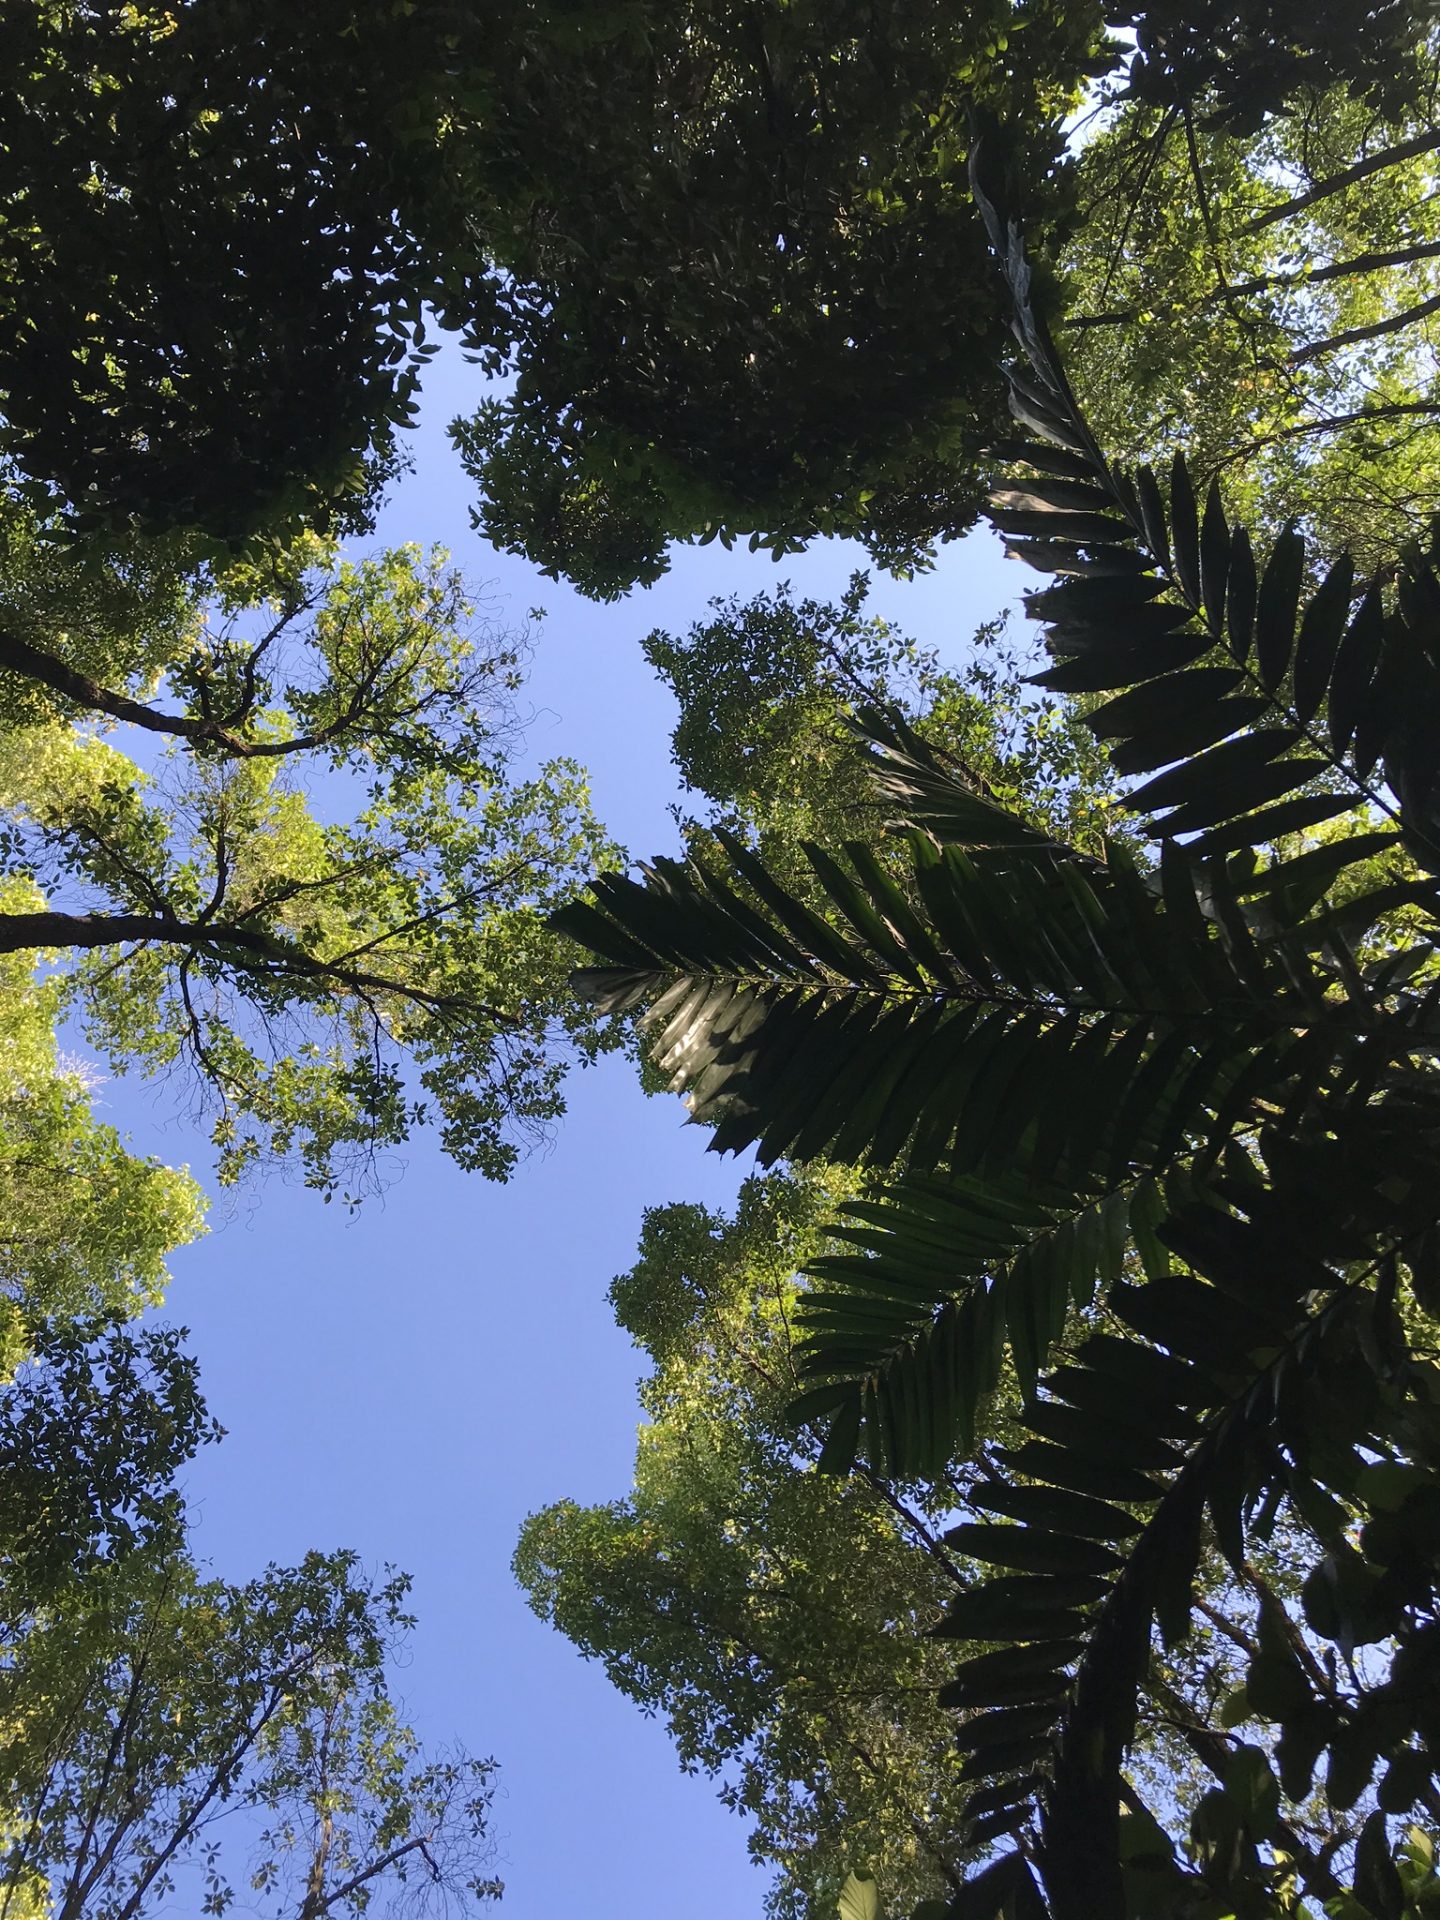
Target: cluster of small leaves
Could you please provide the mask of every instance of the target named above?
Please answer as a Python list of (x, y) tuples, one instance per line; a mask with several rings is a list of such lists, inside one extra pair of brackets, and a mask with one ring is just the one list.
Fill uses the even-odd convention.
[(512, 395), (483, 405), (457, 432), (490, 536), (606, 595), (658, 574), (669, 538), (749, 537), (785, 548), (821, 532), (859, 532), (896, 565), (975, 521), (979, 449), (1003, 399), (992, 361), (1003, 311), (983, 271), (984, 238), (966, 189), (964, 101), (977, 94), (1025, 127), (1036, 216), (1062, 206), (1061, 123), (1087, 73), (1104, 63), (1100, 0), (986, 0), (959, 13), (940, 4), (680, 8), (650, 0), (587, 7), (494, 4), (482, 17), (450, 0), (360, 9), (342, 0), (296, 9), (252, 0), (132, 7), (117, 17), (49, 0), (6, 13), (0, 59), (20, 80), (0, 114), (0, 143), (8, 157), (0, 248), (0, 397), (4, 448), (38, 498), (58, 498), (73, 523), (197, 527), (229, 543), (265, 541), (277, 527), (361, 519), (414, 411), (430, 309), (486, 363), (518, 372)]
[(222, 1435), (198, 1390), (197, 1365), (181, 1346), (186, 1330), (152, 1327), (136, 1332), (117, 1325), (76, 1320), (29, 1320), (18, 1329), (26, 1356), (0, 1391), (0, 1531), (4, 1562), (0, 1606), (9, 1636), (30, 1616), (56, 1602), (67, 1587), (132, 1554), (163, 1551), (179, 1543), (183, 1520), (174, 1475), (199, 1449)]
[[(12, 1323), (0, 1331), (0, 1372), (8, 1371), (24, 1348), (22, 1321), (125, 1318), (162, 1299), (168, 1255), (203, 1232), (204, 1199), (187, 1173), (133, 1154), (115, 1129), (100, 1122), (93, 1113), (84, 1071), (61, 1054), (55, 1033), (61, 998), (57, 978), (38, 979), (35, 954), (0, 955), (0, 1239), (4, 1260), (3, 1292)], [(31, 911), (41, 904), (34, 888), (23, 881), (0, 882), (0, 910)]]

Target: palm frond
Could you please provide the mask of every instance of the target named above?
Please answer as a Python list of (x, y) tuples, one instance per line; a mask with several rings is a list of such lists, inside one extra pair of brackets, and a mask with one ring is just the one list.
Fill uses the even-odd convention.
[(829, 918), (781, 887), (737, 840), (724, 838), (728, 869), (657, 860), (640, 880), (606, 874), (592, 884), (593, 901), (566, 908), (554, 923), (604, 962), (577, 979), (606, 1011), (640, 1009), (653, 1058), (726, 1150), (756, 1145), (763, 1162), (783, 1157), (1015, 1176), (1081, 1193), (1169, 1162), (1197, 1140), (1216, 1150), (1263, 1090), (1290, 1087), (1301, 1068), (1315, 1087), (1365, 1045), (1364, 1021), (1331, 993), (1332, 973), (1300, 943), (1260, 943), (1222, 879), (1212, 884), (1208, 915), (1188, 878), (1156, 887), (1115, 847), (1107, 865), (1067, 855), (1038, 836), (1023, 844), (958, 845), (932, 829), (911, 829), (897, 871), (885, 871), (865, 846), (848, 847), (849, 869), (820, 848), (806, 848)]
[[(1397, 1405), (1416, 1400), (1433, 1424), (1433, 1387), (1403, 1354), (1391, 1304), (1374, 1282), (1389, 1255), (1370, 1260), (1360, 1273), (1319, 1256), (1379, 1227), (1368, 1155), (1362, 1172), (1339, 1173), (1326, 1198), (1253, 1189), (1178, 1212), (1160, 1230), (1182, 1267), (1110, 1293), (1125, 1334), (1092, 1333), (1051, 1376), (1022, 1421), (1030, 1436), (995, 1462), (1001, 1475), (972, 1488), (973, 1506), (997, 1516), (952, 1528), (949, 1545), (996, 1572), (961, 1595), (937, 1630), (942, 1636), (986, 1643), (987, 1651), (964, 1662), (943, 1697), (963, 1713), (964, 1773), (978, 1784), (969, 1836), (976, 1843), (1030, 1830), (1042, 1856), (1055, 1919), (1123, 1912), (1116, 1784), (1133, 1729), (1155, 1622), (1170, 1643), (1186, 1633), (1197, 1566), (1208, 1534), (1237, 1570), (1245, 1567), (1246, 1531), (1272, 1491), (1294, 1494), (1314, 1474), (1348, 1494), (1394, 1433)], [(1367, 1780), (1382, 1754), (1400, 1752), (1430, 1709), (1419, 1701), (1402, 1714), (1392, 1689), (1367, 1713), (1374, 1737)], [(1433, 1569), (1391, 1604), (1385, 1630), (1431, 1602)], [(1309, 1758), (1310, 1772), (1329, 1741), (1347, 1753), (1357, 1738), (1344, 1714), (1333, 1715)], [(1384, 1223), (1400, 1235), (1415, 1232), (1423, 1204)], [(1278, 1717), (1301, 1723), (1309, 1692)], [(1419, 1477), (1440, 1496), (1440, 1477), (1422, 1471)]]
[[(1354, 859), (1374, 857), (1376, 828), (1390, 822), (1405, 852), (1430, 874), (1440, 871), (1440, 550), (1409, 554), (1392, 585), (1359, 581), (1347, 553), (1319, 569), (1299, 528), (1288, 526), (1258, 555), (1247, 529), (1229, 518), (1218, 481), (1211, 481), (1202, 510), (1185, 456), (1175, 455), (1166, 484), (1147, 468), (1128, 474), (1110, 468), (1090, 433), (1031, 296), (1029, 268), (1018, 229), (1003, 220), (984, 189), (982, 162), (975, 187), (1010, 289), (1024, 366), (1011, 372), (1011, 410), (1036, 438), (1006, 442), (996, 452), (1020, 472), (993, 497), (991, 520), (1016, 555), (1059, 581), (1027, 597), (1055, 664), (1036, 680), (1050, 691), (1110, 695), (1087, 716), (1123, 776), (1150, 774), (1125, 799), (1157, 840), (1182, 840), (1190, 859), (1205, 860), (1263, 847), (1352, 815), (1352, 831), (1328, 850), (1334, 879), (1348, 863), (1332, 848), (1349, 844)], [(1286, 859), (1278, 854), (1266, 868), (1269, 889), (1286, 885)]]

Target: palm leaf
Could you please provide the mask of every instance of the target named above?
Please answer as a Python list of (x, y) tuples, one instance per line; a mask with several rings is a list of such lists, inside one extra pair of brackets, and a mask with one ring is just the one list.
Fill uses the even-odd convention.
[[(1034, 1437), (998, 1457), (1006, 1480), (977, 1485), (974, 1502), (1003, 1519), (953, 1528), (946, 1539), (958, 1553), (998, 1571), (963, 1594), (938, 1631), (946, 1637), (982, 1641), (991, 1649), (964, 1663), (944, 1697), (967, 1714), (961, 1737), (986, 1821), (1003, 1806), (1012, 1833), (1038, 1822), (1044, 1857), (1065, 1861), (1077, 1913), (1106, 1911), (1118, 1896), (1118, 1772), (1131, 1735), (1155, 1622), (1171, 1641), (1184, 1635), (1206, 1523), (1237, 1564), (1244, 1557), (1246, 1522), (1275, 1473), (1288, 1474), (1276, 1441), (1295, 1446), (1313, 1428), (1315, 1393), (1332, 1395), (1329, 1452), (1358, 1471), (1380, 1437), (1384, 1398), (1354, 1385), (1356, 1327), (1374, 1313), (1368, 1295), (1291, 1243), (1280, 1230), (1287, 1213), (1270, 1192), (1253, 1217), (1225, 1206), (1190, 1207), (1161, 1228), (1191, 1267), (1112, 1296), (1130, 1332), (1084, 1339), (1022, 1421)], [(1346, 1207), (1367, 1207), (1363, 1180), (1342, 1181), (1329, 1206), (1332, 1227)], [(1314, 1216), (1314, 1195), (1290, 1204)], [(1255, 1301), (1255, 1276), (1264, 1276), (1264, 1298)], [(1337, 1371), (1351, 1383), (1335, 1397)]]
[[(1206, 913), (1188, 876), (1157, 892), (1116, 847), (1105, 864), (1070, 855), (1030, 829), (999, 844), (941, 840), (959, 781), (878, 723), (869, 732), (889, 779), (928, 783), (928, 829), (911, 828), (892, 868), (857, 846), (845, 867), (819, 847), (809, 850), (818, 890), (833, 919), (780, 885), (748, 850), (728, 840), (729, 867), (656, 861), (641, 880), (602, 875), (591, 900), (563, 910), (555, 924), (608, 964), (581, 973), (579, 985), (609, 1011), (640, 1009), (652, 1059), (714, 1131), (719, 1150), (757, 1145), (762, 1159), (828, 1157), (850, 1164), (944, 1166), (953, 1174), (1037, 1175), (1079, 1194), (1171, 1160), (1187, 1141), (1212, 1139), (1228, 1092), (1265, 1045), (1311, 1028), (1330, 976), (1302, 941), (1279, 953), (1257, 944), (1222, 875), (1210, 878)], [(1339, 1046), (1362, 1015), (1326, 1009), (1325, 1026)], [(1287, 1084), (1296, 1062), (1279, 1058), (1276, 1083)]]
[[(1012, 408), (1040, 437), (1005, 443), (1004, 455), (1018, 471), (996, 496), (995, 525), (1003, 534), (1023, 536), (1025, 558), (1061, 576), (1057, 585), (1027, 597), (1056, 663), (1037, 682), (1056, 691), (1112, 694), (1087, 716), (1121, 774), (1154, 773), (1126, 802), (1153, 817), (1148, 829), (1156, 838), (1186, 837), (1193, 858), (1264, 846), (1337, 813), (1358, 809), (1357, 840), (1387, 817), (1403, 831), (1409, 852), (1432, 873), (1440, 870), (1440, 655), (1430, 642), (1440, 604), (1436, 551), (1407, 558), (1394, 591), (1356, 587), (1353, 562), (1342, 553), (1314, 586), (1303, 536), (1290, 525), (1258, 556), (1247, 528), (1229, 522), (1219, 487), (1212, 484), (1202, 522), (1192, 477), (1182, 455), (1173, 460), (1167, 490), (1147, 468), (1130, 475), (1110, 471), (1091, 436), (1045, 328), (1031, 305), (1029, 268), (1017, 228), (1006, 226), (978, 180), (977, 189), (1009, 287), (1026, 364), (1012, 371)], [(1108, 560), (1099, 576), (1087, 571), (1086, 557), (1102, 544)]]

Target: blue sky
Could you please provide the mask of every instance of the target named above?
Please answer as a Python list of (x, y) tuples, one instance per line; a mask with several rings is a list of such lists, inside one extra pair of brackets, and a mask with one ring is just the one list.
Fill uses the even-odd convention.
[[(517, 1529), (527, 1513), (561, 1496), (589, 1502), (624, 1496), (633, 1460), (639, 1356), (612, 1323), (604, 1298), (611, 1277), (631, 1263), (643, 1207), (681, 1198), (723, 1204), (747, 1168), (708, 1153), (677, 1101), (642, 1097), (625, 1063), (613, 1060), (571, 1078), (567, 1119), (504, 1188), (459, 1173), (423, 1135), (387, 1195), (354, 1218), (279, 1180), (215, 1203), (210, 1237), (177, 1257), (166, 1318), (190, 1325), (211, 1407), (230, 1432), (189, 1474), (199, 1556), (233, 1579), (317, 1547), (354, 1546), (371, 1566), (391, 1561), (413, 1573), (420, 1625), (397, 1689), (423, 1739), (455, 1738), (501, 1762), (497, 1869), (508, 1883), (501, 1920), (736, 1920), (760, 1912), (765, 1880), (747, 1861), (743, 1828), (704, 1781), (682, 1776), (661, 1722), (647, 1721), (560, 1637), (530, 1615), (508, 1572)], [(443, 435), (446, 419), (478, 398), (479, 376), (449, 349), (430, 364), (412, 475), (395, 492), (376, 539), (444, 542), (503, 621), (545, 607), (525, 702), (535, 710), (523, 757), (573, 756), (590, 768), (598, 816), (637, 856), (672, 847), (671, 700), (644, 663), (638, 641), (654, 626), (686, 627), (713, 594), (754, 592), (788, 577), (802, 593), (837, 596), (864, 555), (836, 544), (782, 562), (716, 547), (681, 552), (662, 583), (615, 606), (596, 606), (481, 543), (468, 526), (469, 487)], [(873, 605), (956, 660), (977, 624), (1020, 588), (993, 541), (980, 535), (947, 551), (935, 573), (908, 585), (877, 578)], [(100, 1109), (148, 1151), (207, 1173), (205, 1131), (174, 1118), (175, 1090), (120, 1081), (99, 1089)]]

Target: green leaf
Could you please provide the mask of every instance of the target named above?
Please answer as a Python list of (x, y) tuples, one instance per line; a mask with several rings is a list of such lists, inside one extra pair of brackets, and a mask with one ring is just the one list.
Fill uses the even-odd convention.
[(1171, 564), (1169, 532), (1165, 503), (1153, 470), (1143, 465), (1135, 471), (1134, 479), (1147, 545), (1161, 568), (1168, 570)]
[(1326, 1798), (1331, 1808), (1338, 1811), (1345, 1811), (1354, 1806), (1370, 1785), (1377, 1759), (1376, 1747), (1367, 1727), (1360, 1721), (1343, 1722), (1332, 1739), (1325, 1779)]
[(1130, 687), (1190, 665), (1211, 651), (1213, 641), (1204, 633), (1183, 631), (1141, 644), (1119, 644), (1091, 650), (1031, 677), (1029, 684), (1053, 691), (1068, 693), (1090, 693)]
[(1223, 1780), (1226, 1793), (1241, 1815), (1252, 1839), (1264, 1840), (1272, 1837), (1280, 1810), (1280, 1787), (1271, 1768), (1268, 1756), (1260, 1747), (1252, 1744), (1243, 1744), (1232, 1748), (1225, 1765)]
[(1246, 796), (1253, 790), (1255, 776), (1298, 738), (1293, 729), (1258, 729), (1157, 776), (1126, 796), (1126, 805), (1133, 811), (1151, 811), (1188, 804), (1204, 806), (1206, 816), (1196, 822), (1202, 826), (1256, 804)]
[(1003, 508), (991, 512), (990, 519), (996, 530), (1006, 535), (1082, 544), (1123, 542), (1128, 531), (1123, 522), (1098, 512), (1069, 512), (1040, 508), (1029, 510), (1017, 508)]
[(1392, 1760), (1380, 1783), (1377, 1794), (1379, 1806), (1386, 1813), (1394, 1815), (1405, 1813), (1430, 1790), (1434, 1774), (1433, 1757), (1426, 1751), (1404, 1747)]
[(846, 1474), (853, 1468), (859, 1440), (861, 1413), (860, 1395), (858, 1389), (838, 1410), (828, 1430), (817, 1464), (817, 1471), (828, 1474)]
[(1261, 696), (1233, 697), (1207, 704), (1198, 704), (1110, 751), (1111, 763), (1117, 773), (1131, 775), (1145, 772), (1204, 751), (1270, 711), (1270, 703)]
[(1284, 860), (1277, 860), (1248, 876), (1236, 889), (1238, 895), (1245, 897), (1297, 887), (1310, 888), (1318, 885), (1322, 889), (1349, 865), (1399, 845), (1402, 836), (1397, 831), (1373, 831), (1345, 836)]
[[(1077, 1638), (1083, 1617), (1079, 1611), (1102, 1598), (1109, 1588), (1105, 1579), (1068, 1572), (1059, 1576), (997, 1578), (972, 1586), (952, 1602), (942, 1622), (931, 1631), (938, 1637), (992, 1641), (998, 1639), (1028, 1640)], [(1056, 1620), (1069, 1624), (1052, 1627)]]
[[(1250, 814), (1244, 818), (1205, 832), (1187, 844), (1186, 851), (1191, 858), (1207, 859), (1243, 848), (1267, 845), (1291, 833), (1302, 831), (1351, 810), (1355, 804), (1352, 794), (1319, 793), (1299, 796)], [(1321, 765), (1316, 762), (1283, 762), (1286, 767), (1301, 766), (1313, 770)]]
[[(1206, 853), (1221, 850), (1225, 834), (1242, 832), (1248, 836), (1237, 843), (1254, 845), (1259, 837), (1254, 822), (1247, 818), (1243, 825), (1237, 816), (1256, 810), (1329, 771), (1327, 763), (1318, 759), (1281, 758), (1266, 764), (1230, 769), (1222, 792), (1211, 791), (1171, 811), (1157, 827), (1166, 834), (1194, 834), (1203, 829), (1216, 830), (1205, 842)], [(1214, 750), (1218, 754), (1243, 746), (1251, 735)], [(1335, 811), (1331, 796), (1321, 796)], [(1191, 846), (1192, 857), (1198, 851)]]
[(1065, 479), (1094, 482), (1096, 472), (1093, 461), (1086, 455), (1072, 453), (1055, 446), (1017, 439), (1000, 439), (987, 450), (990, 458), (1004, 464), (1027, 464), (1041, 472)]
[(999, 1707), (1060, 1698), (1068, 1684), (1064, 1668), (1082, 1651), (1080, 1642), (1068, 1641), (1009, 1647), (965, 1661), (954, 1679), (939, 1690), (938, 1701), (944, 1707)]
[(1096, 1541), (1046, 1533), (1034, 1527), (964, 1523), (946, 1531), (945, 1540), (961, 1555), (987, 1564), (1023, 1572), (1064, 1574), (1071, 1573), (1102, 1575), (1115, 1572), (1124, 1564), (1119, 1557)]
[(1231, 655), (1243, 666), (1249, 658), (1254, 632), (1254, 616), (1257, 586), (1255, 563), (1248, 531), (1240, 526), (1231, 536), (1226, 589), (1228, 643)]
[(884, 1920), (877, 1882), (872, 1874), (858, 1869), (849, 1875), (841, 1891), (837, 1907), (840, 1920)]
[(1210, 633), (1216, 641), (1223, 637), (1227, 582), (1230, 568), (1231, 537), (1225, 515), (1218, 479), (1212, 479), (1208, 493), (1200, 539), (1200, 569), (1203, 604)]
[(970, 1489), (971, 1504), (1025, 1523), (1104, 1542), (1122, 1542), (1139, 1534), (1144, 1524), (1129, 1513), (1109, 1503), (1059, 1489), (1038, 1486), (1001, 1483), (983, 1483)]
[(1031, 477), (996, 490), (990, 497), (992, 507), (1003, 511), (1009, 508), (1099, 512), (1108, 511), (1112, 504), (1109, 493), (1093, 481), (1058, 477)]
[(1183, 591), (1193, 607), (1199, 608), (1203, 601), (1200, 556), (1200, 537), (1196, 500), (1187, 464), (1178, 452), (1173, 458), (1170, 476), (1170, 518), (1174, 549), (1175, 570)]
[(1344, 753), (1361, 715), (1366, 691), (1379, 666), (1384, 624), (1383, 603), (1379, 589), (1372, 584), (1356, 610), (1339, 645), (1330, 679), (1327, 715), (1331, 743), (1337, 753)]
[(1260, 584), (1256, 612), (1255, 637), (1257, 667), (1262, 685), (1273, 694), (1289, 667), (1295, 632), (1295, 623), (1304, 571), (1305, 542), (1291, 523), (1276, 537)]
[(1376, 1920), (1403, 1920), (1407, 1910), (1405, 1889), (1391, 1854), (1385, 1812), (1381, 1809), (1371, 1814), (1365, 1822), (1356, 1848), (1354, 1872), (1354, 1892), (1356, 1897)]
[(1074, 1453), (1063, 1447), (1031, 1439), (1017, 1448), (1004, 1449), (997, 1458), (1008, 1470), (1112, 1503), (1141, 1505), (1152, 1503), (1161, 1497), (1163, 1486), (1118, 1460), (1108, 1459), (1103, 1461)]
[(1245, 682), (1245, 674), (1234, 666), (1210, 665), (1184, 671), (1141, 685), (1104, 703), (1086, 716), (1086, 724), (1101, 738), (1142, 736), (1155, 726), (1162, 726), (1192, 711), (1197, 706), (1210, 706)]
[(1296, 647), (1292, 681), (1295, 712), (1302, 724), (1307, 724), (1318, 712), (1324, 700), (1349, 609), (1355, 569), (1348, 552), (1335, 561), (1305, 608)]
[(1042, 1440), (1052, 1442), (1092, 1461), (1107, 1464), (1121, 1464), (1142, 1472), (1173, 1470), (1182, 1460), (1174, 1447), (1147, 1428), (1120, 1418), (1099, 1416), (1052, 1399), (1036, 1401), (1025, 1410), (1025, 1425)]

